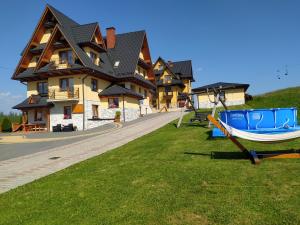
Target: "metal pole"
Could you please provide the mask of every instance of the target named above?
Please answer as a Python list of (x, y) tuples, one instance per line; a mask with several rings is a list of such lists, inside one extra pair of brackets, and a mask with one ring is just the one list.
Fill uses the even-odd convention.
[(125, 123), (125, 106), (124, 99), (124, 95), (122, 95), (123, 101), (122, 99), (123, 103), (123, 119)]
[[(85, 90), (84, 85), (85, 87), (84, 83), (85, 79), (89, 76), (87, 74), (86, 76), (82, 78), (82, 89), (83, 103), (83, 130), (85, 130)], [(79, 93), (78, 94), (79, 96)]]

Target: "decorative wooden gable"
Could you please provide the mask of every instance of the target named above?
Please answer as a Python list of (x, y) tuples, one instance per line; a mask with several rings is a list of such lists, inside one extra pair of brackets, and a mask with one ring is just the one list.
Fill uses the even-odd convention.
[(106, 49), (106, 46), (101, 33), (99, 25), (97, 25), (94, 33), (92, 37), (91, 42), (93, 42), (99, 45), (104, 49)]
[(20, 60), (13, 75), (13, 78), (28, 68), (30, 63), (32, 62), (34, 57), (38, 59), (40, 52), (41, 54), (41, 47), (40, 49), (41, 44), (42, 44), (46, 43), (46, 39), (45, 35), (46, 33), (46, 36), (51, 36), (51, 31), (55, 26), (58, 22), (54, 15), (51, 11), (48, 6), (47, 6), (44, 11), (26, 47), (24, 50)]
[(59, 64), (58, 58), (56, 59), (52, 57), (55, 52), (57, 56), (58, 54), (58, 50), (70, 50), (72, 51), (72, 55), (74, 55), (72, 64), (73, 63), (79, 64), (83, 64), (82, 62), (76, 53), (76, 52), (73, 46), (68, 39), (64, 34), (61, 27), (58, 25), (54, 27), (53, 34), (52, 34), (40, 57), (36, 67), (36, 71), (37, 70), (46, 65), (50, 63), (51, 65), (49, 66), (54, 66), (58, 64)]
[(150, 80), (154, 81), (155, 79), (155, 77), (152, 66), (152, 62), (151, 58), (150, 51), (148, 43), (146, 34), (145, 34), (142, 46), (141, 45), (141, 50), (139, 56), (139, 58), (143, 60), (148, 66), (147, 73), (149, 81)]

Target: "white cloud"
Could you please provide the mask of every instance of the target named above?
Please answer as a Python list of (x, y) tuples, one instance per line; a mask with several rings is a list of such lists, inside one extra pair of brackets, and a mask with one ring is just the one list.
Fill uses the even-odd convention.
[(12, 94), (9, 92), (0, 92), (0, 98), (2, 98), (10, 96)]
[(26, 98), (25, 96), (18, 94), (12, 94), (11, 92), (7, 91), (0, 91), (0, 112), (9, 113), (11, 111), (16, 111), (12, 109), (12, 107), (19, 103), (24, 99)]

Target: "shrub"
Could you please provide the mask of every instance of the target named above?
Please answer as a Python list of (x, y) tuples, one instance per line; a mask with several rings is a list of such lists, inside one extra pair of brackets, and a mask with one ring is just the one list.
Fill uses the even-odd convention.
[(2, 131), (5, 132), (11, 132), (12, 130), (12, 124), (9, 118), (8, 117), (4, 117), (3, 121), (2, 122)]
[(120, 111), (116, 111), (115, 115), (116, 117), (120, 117), (121, 116), (121, 112)]

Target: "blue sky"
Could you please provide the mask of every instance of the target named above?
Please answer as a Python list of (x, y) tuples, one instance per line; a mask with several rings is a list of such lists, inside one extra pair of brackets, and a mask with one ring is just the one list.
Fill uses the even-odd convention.
[[(175, 61), (178, 60), (191, 59), (193, 63), (194, 74), (196, 81), (192, 86), (195, 87), (219, 81), (248, 83), (251, 85), (248, 93), (257, 94), (281, 88), (300, 85), (300, 1), (282, 0), (229, 0), (173, 1), (169, 0), (149, 1), (93, 1), (89, 0), (79, 1), (43, 1), (33, 0), (21, 1), (11, 0), (1, 2), (0, 15), (0, 25), (1, 29), (0, 44), (0, 111), (8, 112), (13, 105), (25, 99), (25, 86), (19, 82), (9, 80), (20, 57), (20, 53), (29, 39), (44, 9), (47, 2), (80, 23), (99, 22), (103, 35), (106, 27), (115, 26), (118, 33), (146, 29), (153, 62), (158, 56)], [(288, 75), (284, 76), (286, 64), (288, 69)], [(276, 78), (280, 73), (281, 79)]]

